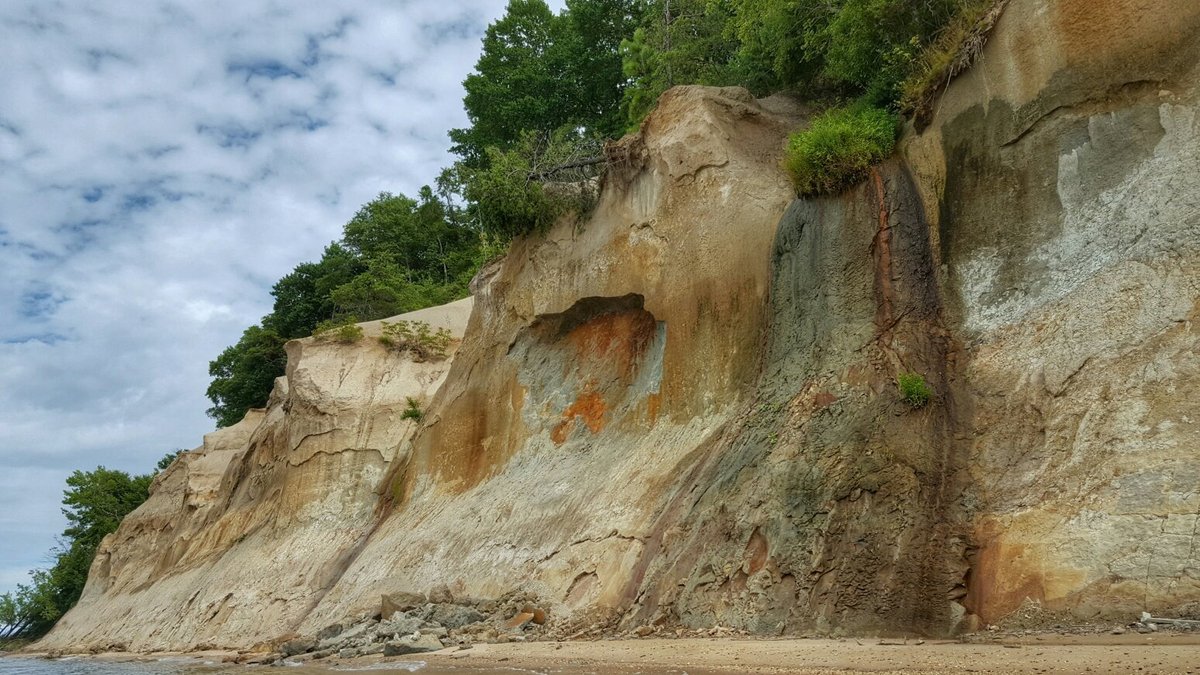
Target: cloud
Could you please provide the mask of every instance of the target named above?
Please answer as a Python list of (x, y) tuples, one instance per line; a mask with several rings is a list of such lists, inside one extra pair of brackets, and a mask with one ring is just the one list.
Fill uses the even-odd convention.
[(315, 259), (360, 205), (383, 190), (412, 194), (448, 163), (446, 130), (466, 124), (460, 82), (475, 64), (483, 28), (503, 12), (504, 0), (306, 3), (230, 0), (196, 3), (136, 0), (42, 2), (38, 0), (9, 0), (0, 5), (0, 71), (6, 92), (0, 99), (0, 474), (0, 592), (11, 588), (30, 567), (39, 566), (64, 523), (58, 508), (64, 478), (75, 468), (109, 467), (144, 473), (168, 450), (196, 446), (213, 424), (206, 416), (207, 363), (270, 309), (269, 286), (298, 262)]

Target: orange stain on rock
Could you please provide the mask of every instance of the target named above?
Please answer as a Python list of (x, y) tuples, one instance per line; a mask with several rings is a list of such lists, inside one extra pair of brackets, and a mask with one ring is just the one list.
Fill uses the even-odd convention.
[(628, 378), (654, 335), (655, 323), (653, 317), (643, 310), (631, 310), (607, 314), (587, 322), (573, 329), (567, 337), (580, 360), (603, 363), (612, 368), (623, 377)]
[(659, 415), (661, 404), (661, 393), (653, 393), (646, 397), (647, 416), (649, 425), (653, 426), (656, 422)]
[(601, 395), (594, 391), (588, 390), (583, 393), (564, 411), (562, 421), (551, 430), (551, 439), (560, 446), (568, 437), (570, 430), (574, 427), (576, 418), (580, 418), (590, 431), (594, 434), (602, 431), (605, 425), (605, 417), (607, 410), (607, 406)]

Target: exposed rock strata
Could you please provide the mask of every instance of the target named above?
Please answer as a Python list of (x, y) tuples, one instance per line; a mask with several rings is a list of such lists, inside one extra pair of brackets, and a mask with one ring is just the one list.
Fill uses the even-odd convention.
[[(550, 635), (658, 625), (725, 626), (757, 632), (952, 632), (1010, 616), (1079, 621), (1194, 614), (1200, 601), (1200, 397), (1200, 71), (1200, 5), (1162, 0), (1011, 0), (974, 68), (949, 85), (922, 132), (909, 131), (899, 155), (843, 196), (795, 202), (778, 162), (785, 132), (800, 121), (800, 111), (778, 99), (756, 102), (740, 89), (679, 88), (621, 148), (627, 160), (610, 171), (594, 214), (523, 242), (476, 280), (474, 309), (453, 364), (414, 364), (371, 343), (355, 348), (292, 343), (288, 374), (266, 411), (213, 435), (163, 475), (151, 499), (103, 547), (84, 598), (42, 645), (73, 648), (121, 641), (136, 649), (281, 642), (378, 613), (381, 594), (460, 597), (466, 606), (527, 592), (548, 609)], [(930, 404), (915, 410), (901, 401), (894, 382), (899, 372), (920, 372), (935, 391)], [(406, 395), (429, 397), (421, 428), (399, 419)]]
[(968, 346), (962, 380), (975, 410), (965, 434), (976, 554), (966, 604), (986, 621), (998, 621), (1027, 601), (1078, 620), (1136, 617), (1141, 610), (1165, 614), (1194, 612), (1200, 597), (1200, 416), (1195, 403), (1200, 392), (1200, 244), (1200, 5), (1162, 0), (1013, 0), (977, 66), (950, 87), (929, 130), (907, 150), (927, 189), (944, 273), (947, 303), (958, 333)]
[[(155, 480), (150, 499), (101, 544), (81, 601), (40, 645), (50, 649), (81, 648), (118, 644), (132, 650), (193, 648), (203, 645), (242, 647), (275, 641), (293, 631), (338, 578), (375, 523), (379, 488), (387, 466), (412, 436), (417, 424), (401, 418), (409, 396), (427, 402), (446, 376), (449, 360), (418, 363), (378, 344), (378, 324), (365, 324), (367, 338), (352, 345), (305, 340), (288, 342), (288, 375), (278, 380), (266, 411), (252, 411), (237, 425), (207, 435), (203, 446), (184, 454)], [(460, 337), (472, 304), (470, 300), (402, 316), (445, 327)]]

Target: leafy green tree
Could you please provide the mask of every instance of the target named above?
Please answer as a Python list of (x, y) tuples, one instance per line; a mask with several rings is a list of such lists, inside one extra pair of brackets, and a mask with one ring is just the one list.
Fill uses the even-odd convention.
[(179, 456), (186, 451), (182, 449), (177, 449), (167, 453), (156, 463), (155, 470), (155, 474), (160, 473), (168, 468)]
[(233, 425), (242, 419), (248, 409), (265, 405), (275, 379), (283, 373), (286, 365), (285, 340), (277, 332), (256, 325), (246, 329), (238, 343), (224, 350), (209, 366), (209, 373), (213, 378), (206, 395), (215, 403), (207, 412), (222, 427)]
[(272, 312), (263, 318), (261, 325), (248, 328), (238, 343), (224, 350), (209, 366), (213, 379), (207, 393), (214, 406), (207, 411), (223, 428), (241, 420), (247, 409), (265, 406), (275, 379), (284, 374), (286, 365), (285, 341), (307, 336), (322, 322), (354, 316), (365, 322), (452, 301), (467, 295), (469, 282), (484, 256), (480, 236), (427, 186), (420, 189), (417, 199), (385, 192), (361, 207), (344, 227), (342, 239), (329, 245), (318, 263), (303, 263), (278, 281), (271, 290), (275, 300)]
[(562, 38), (566, 64), (565, 76), (570, 78), (572, 109), (572, 120), (593, 134), (604, 137), (617, 137), (623, 133), (626, 123), (621, 107), (622, 93), (626, 83), (620, 50), (621, 42), (633, 34), (644, 12), (645, 0), (567, 0), (564, 16), (568, 28)]
[(450, 131), (454, 152), (473, 165), (484, 161), (486, 147), (507, 148), (518, 140), (523, 130), (551, 130), (569, 121), (574, 103), (569, 97), (571, 88), (561, 75), (567, 70), (563, 40), (564, 22), (550, 10), (544, 0), (510, 0), (505, 15), (487, 28), (483, 42), (482, 53), (474, 71), (463, 83), (466, 94), (463, 102), (471, 127)]
[(672, 86), (683, 84), (725, 85), (738, 83), (733, 68), (738, 46), (735, 33), (736, 7), (733, 0), (652, 0), (644, 5), (640, 24), (631, 37), (620, 44), (624, 72), (631, 82), (624, 91), (623, 105), (629, 123), (637, 123), (648, 114), (661, 94)]
[(286, 339), (306, 337), (320, 321), (332, 318), (336, 309), (330, 297), (333, 290), (351, 281), (366, 270), (360, 257), (336, 241), (326, 248), (320, 261), (316, 263), (302, 263), (276, 283), (271, 292), (275, 299), (273, 310), (263, 321), (263, 327)]
[(503, 151), (495, 147), (487, 148), (487, 164), (480, 168), (459, 165), (456, 179), (473, 215), (484, 234), (502, 241), (533, 232), (543, 232), (567, 211), (585, 212), (595, 200), (595, 178), (600, 161), (592, 156), (600, 152), (600, 139), (586, 136), (572, 127), (563, 127), (552, 133), (526, 131), (512, 149)]
[(76, 470), (68, 479), (63, 499), (63, 512), (69, 523), (54, 554), (54, 564), (49, 570), (33, 570), (31, 584), (18, 586), (16, 592), (0, 595), (0, 638), (33, 638), (48, 632), (55, 622), (78, 601), (86, 584), (89, 570), (97, 549), (103, 538), (116, 530), (123, 518), (143, 503), (148, 497), (153, 474), (131, 476), (126, 472), (108, 469), (102, 466), (88, 472)]

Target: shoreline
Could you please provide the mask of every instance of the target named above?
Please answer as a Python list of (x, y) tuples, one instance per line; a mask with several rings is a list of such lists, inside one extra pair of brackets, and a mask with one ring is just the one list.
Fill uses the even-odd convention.
[[(611, 639), (563, 642), (550, 641), (485, 644), (389, 658), (374, 656), (314, 661), (285, 660), (288, 672), (317, 674), (359, 669), (375, 672), (530, 671), (630, 673), (649, 672), (704, 674), (725, 672), (825, 674), (842, 673), (904, 673), (908, 675), (968, 672), (1043, 675), (1050, 673), (1172, 673), (1200, 675), (1200, 633), (1166, 632), (1153, 634), (1079, 635), (1052, 633), (994, 636), (976, 634), (974, 640), (940, 640), (860, 638), (749, 638), (744, 637)], [(264, 666), (275, 660), (275, 655), (219, 650), (198, 652), (63, 654), (61, 658), (122, 662), (191, 661), (199, 665)], [(48, 653), (8, 653), (0, 657), (56, 658)]]

